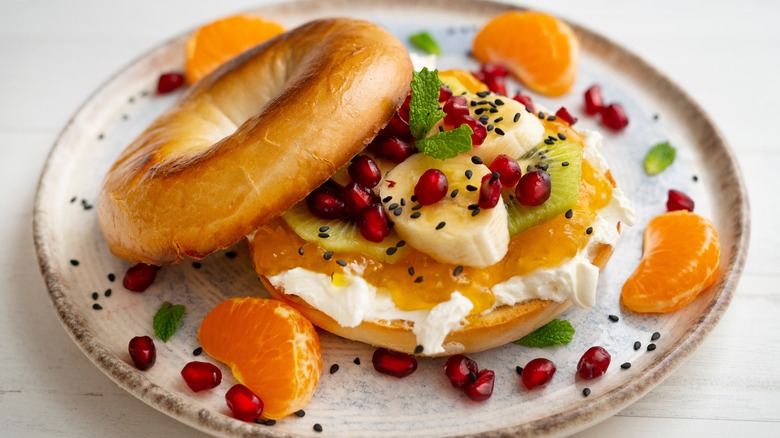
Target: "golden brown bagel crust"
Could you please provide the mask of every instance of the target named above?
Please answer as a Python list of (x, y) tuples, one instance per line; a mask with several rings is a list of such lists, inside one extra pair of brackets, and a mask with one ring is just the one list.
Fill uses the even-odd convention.
[(196, 259), (229, 246), (294, 205), (331, 176), (370, 141), (395, 112), (407, 95), (413, 69), (407, 51), (397, 39), (373, 23), (350, 19), (331, 19), (311, 22), (249, 50), (194, 85), (170, 110), (163, 114), (120, 155), (104, 181), (98, 204), (99, 224), (113, 254), (131, 261), (159, 265), (179, 262), (185, 255)]
[[(571, 305), (570, 301), (558, 302), (543, 300), (530, 300), (510, 306), (501, 306), (486, 314), (471, 315), (467, 317), (468, 324), (458, 330), (451, 332), (444, 341), (445, 352), (431, 356), (446, 356), (461, 353), (470, 353), (482, 351), (497, 347), (516, 340), (544, 325), (559, 315)], [(330, 317), (295, 295), (288, 295), (272, 286), (266, 277), (260, 275), (261, 281), (272, 296), (294, 307), (317, 326), (342, 337), (401, 352), (413, 353), (418, 343), (409, 322), (397, 320), (391, 321), (366, 321), (355, 327), (343, 327)], [(603, 243), (596, 252), (591, 262), (602, 270), (613, 253), (613, 247)]]

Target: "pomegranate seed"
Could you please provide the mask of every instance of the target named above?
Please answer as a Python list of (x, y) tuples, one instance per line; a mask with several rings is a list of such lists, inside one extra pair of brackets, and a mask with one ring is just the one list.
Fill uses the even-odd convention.
[(595, 115), (599, 113), (603, 107), (603, 100), (601, 94), (601, 89), (599, 85), (594, 85), (587, 89), (584, 95), (585, 107), (585, 112), (590, 115)]
[(673, 189), (668, 191), (667, 211), (683, 210), (687, 210), (692, 212), (694, 209), (694, 202), (692, 199), (682, 192)]
[(401, 163), (407, 158), (415, 153), (415, 149), (412, 144), (398, 137), (391, 137), (387, 138), (384, 138), (380, 143), (376, 151), (378, 156), (389, 159), (390, 160), (397, 164)]
[(148, 336), (138, 336), (131, 339), (128, 346), (128, 351), (133, 362), (137, 368), (143, 371), (152, 367), (156, 361), (156, 348), (152, 339)]
[(501, 77), (495, 77), (487, 76), (485, 83), (488, 86), (489, 90), (496, 94), (503, 96), (506, 95), (506, 89), (505, 80)]
[(123, 286), (127, 289), (136, 292), (143, 292), (155, 281), (157, 273), (157, 267), (149, 264), (140, 263), (131, 267), (127, 270), (123, 280)]
[(415, 372), (417, 368), (417, 359), (412, 355), (393, 351), (383, 348), (379, 348), (373, 353), (372, 362), (374, 367), (378, 372), (400, 378), (405, 377)]
[(610, 354), (603, 348), (599, 346), (594, 346), (587, 350), (580, 359), (577, 366), (577, 370), (579, 377), (586, 380), (590, 380), (601, 376), (605, 374), (610, 364), (611, 358)]
[(532, 112), (535, 112), (535, 110), (533, 102), (531, 96), (519, 93), (517, 93), (512, 99), (524, 105), (526, 108)]
[(475, 376), (478, 371), (478, 367), (475, 361), (462, 354), (457, 354), (448, 359), (445, 365), (445, 373), (454, 388), (461, 388), (469, 379), (471, 373)]
[(484, 141), (487, 135), (487, 131), (484, 125), (474, 118), (468, 115), (462, 115), (456, 117), (454, 121), (453, 126), (456, 128), (463, 124), (467, 124), (471, 128), (473, 132), (471, 136), (473, 146), (477, 146), (481, 145)]
[(481, 71), (471, 72), (474, 77), (479, 80), (479, 81), (484, 83), (487, 79), (487, 76), (483, 71), (479, 70)]
[(451, 126), (455, 125), (460, 116), (469, 116), (468, 102), (465, 96), (453, 96), (447, 100), (443, 107), (443, 111), (447, 114), (443, 121), (447, 124)]
[(501, 198), (502, 182), (501, 184), (499, 172), (484, 175), (481, 181), (478, 203), (479, 208), (484, 209), (490, 209), (495, 207)]
[(210, 363), (198, 361), (193, 361), (186, 364), (180, 372), (186, 384), (195, 392), (214, 388), (220, 384), (222, 379), (222, 374), (219, 368)]
[(180, 73), (172, 72), (168, 73), (161, 74), (158, 80), (157, 90), (157, 94), (166, 94), (171, 92), (181, 87), (184, 83), (184, 75)]
[(451, 89), (444, 85), (443, 84), (440, 88), (438, 101), (441, 102), (445, 102), (451, 97), (453, 93), (452, 93)]
[(397, 112), (391, 119), (381, 132), (381, 138), (394, 137), (407, 138), (411, 138), (411, 132), (407, 121), (402, 118)]
[(397, 113), (402, 120), (407, 123), (408, 123), (409, 119), (410, 103), (411, 99), (411, 94), (409, 94), (406, 98), (402, 105), (398, 110)]
[(614, 130), (618, 131), (624, 129), (629, 123), (628, 119), (622, 106), (616, 103), (613, 103), (602, 109), (601, 114), (602, 120), (602, 124)]
[(376, 201), (376, 196), (372, 190), (352, 181), (346, 185), (342, 191), (342, 194), (344, 201), (347, 205), (354, 213), (358, 213)]
[(520, 204), (528, 206), (539, 206), (549, 199), (551, 191), (551, 182), (549, 174), (545, 171), (541, 170), (536, 170), (527, 173), (520, 178), (515, 191), (516, 198)]
[(538, 358), (530, 361), (523, 369), (521, 377), (522, 384), (528, 389), (531, 390), (545, 386), (550, 382), (556, 370), (554, 363), (547, 359), (542, 358)]
[(359, 229), (362, 236), (367, 240), (374, 242), (380, 242), (391, 233), (387, 221), (387, 216), (381, 204), (371, 204), (362, 210), (360, 214)]
[(354, 160), (348, 167), (348, 172), (352, 180), (368, 188), (372, 188), (376, 186), (381, 179), (381, 172), (375, 161), (370, 157), (365, 155), (361, 155)]
[(473, 400), (478, 401), (484, 401), (491, 397), (493, 391), (495, 376), (493, 370), (483, 369), (477, 373), (475, 381), (467, 381), (463, 387), (463, 389), (467, 396)]
[(414, 189), (414, 193), (418, 202), (422, 205), (430, 205), (435, 203), (442, 199), (448, 192), (448, 181), (446, 175), (438, 169), (428, 169), (420, 177)]
[(509, 73), (508, 69), (504, 66), (500, 64), (494, 63), (484, 63), (481, 68), (481, 72), (487, 77), (498, 77), (502, 78), (507, 77)]
[(494, 172), (498, 172), (502, 186), (503, 187), (512, 187), (516, 185), (522, 176), (522, 172), (520, 166), (517, 161), (504, 154), (502, 154), (497, 156), (489, 166), (490, 170)]
[(562, 107), (558, 109), (558, 110), (555, 114), (557, 118), (559, 118), (565, 121), (570, 125), (574, 125), (578, 120), (579, 119), (575, 117), (564, 107)]
[(261, 415), (264, 405), (261, 399), (248, 388), (241, 384), (237, 384), (228, 390), (225, 396), (226, 402), (234, 417), (240, 420), (250, 422), (257, 418)]
[(340, 219), (347, 215), (347, 207), (340, 191), (337, 187), (323, 185), (316, 189), (306, 197), (307, 206), (310, 212), (316, 216), (323, 219)]

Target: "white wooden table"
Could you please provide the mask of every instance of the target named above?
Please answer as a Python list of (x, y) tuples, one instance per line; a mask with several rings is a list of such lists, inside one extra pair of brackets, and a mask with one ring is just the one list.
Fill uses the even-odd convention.
[[(201, 0), (137, 0), (126, 2), (31, 0), (1, 0), (0, 11), (0, 199), (4, 200), (0, 223), (0, 436), (144, 436), (193, 437), (201, 434), (152, 409), (116, 386), (81, 353), (58, 322), (39, 273), (32, 243), (31, 215), (38, 176), (52, 144), (69, 117), (96, 87), (124, 65), (153, 46), (196, 25), (222, 15), (266, 3), (262, 0), (235, 0), (229, 3)], [(580, 436), (780, 436), (780, 317), (780, 234), (777, 227), (780, 144), (774, 131), (780, 117), (780, 29), (775, 20), (780, 14), (780, 2), (741, 1), (683, 2), (679, 1), (629, 2), (562, 0), (555, 2), (528, 0), (523, 3), (574, 20), (623, 44), (677, 81), (708, 111), (736, 152), (749, 187), (753, 215), (751, 250), (742, 280), (728, 312), (699, 350), (664, 383), (614, 417), (586, 431)]]

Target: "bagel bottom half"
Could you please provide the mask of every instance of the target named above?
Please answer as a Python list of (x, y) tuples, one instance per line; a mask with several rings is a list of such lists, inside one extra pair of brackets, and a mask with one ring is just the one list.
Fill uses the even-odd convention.
[[(443, 344), (445, 351), (431, 356), (447, 356), (460, 353), (470, 353), (482, 351), (501, 346), (516, 340), (544, 325), (559, 315), (571, 305), (570, 301), (559, 302), (535, 299), (508, 306), (501, 306), (486, 313), (470, 315), (466, 317), (467, 323), (461, 328), (449, 334)], [(328, 315), (306, 303), (303, 299), (295, 295), (288, 295), (282, 290), (273, 287), (265, 276), (260, 275), (260, 279), (271, 296), (296, 308), (315, 325), (329, 332), (345, 338), (400, 352), (413, 353), (418, 344), (411, 322), (402, 320), (382, 321), (365, 321), (355, 327), (343, 327)], [(613, 253), (614, 247), (602, 243), (594, 253), (591, 263), (602, 270)], [(423, 351), (422, 356), (428, 356)]]

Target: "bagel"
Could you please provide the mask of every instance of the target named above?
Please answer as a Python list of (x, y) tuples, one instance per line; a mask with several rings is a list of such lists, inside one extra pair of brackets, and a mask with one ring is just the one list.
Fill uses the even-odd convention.
[(406, 49), (396, 38), (372, 23), (350, 19), (333, 19), (310, 22), (253, 48), (199, 81), (122, 152), (104, 180), (98, 203), (98, 221), (111, 252), (129, 261), (160, 265), (175, 263), (186, 257), (197, 259), (242, 240), (246, 235), (294, 205), (331, 176), (368, 143), (389, 120), (408, 93), (413, 68)]

